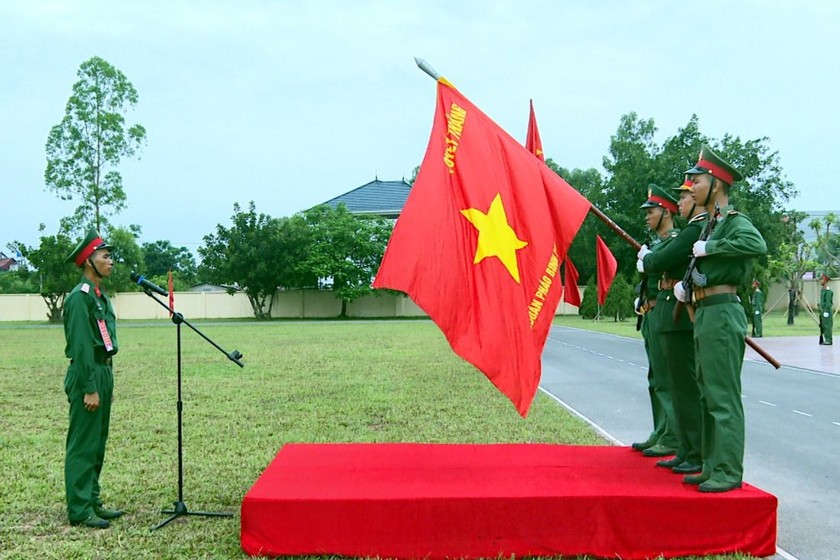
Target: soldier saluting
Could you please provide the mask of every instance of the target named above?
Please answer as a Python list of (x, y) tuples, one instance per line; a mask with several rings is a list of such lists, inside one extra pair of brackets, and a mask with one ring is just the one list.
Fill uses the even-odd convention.
[(103, 466), (106, 442), (108, 437), (113, 386), (112, 357), (118, 350), (115, 315), (111, 302), (100, 286), (101, 281), (112, 273), (113, 261), (109, 246), (94, 229), (90, 229), (85, 237), (66, 260), (83, 269), (82, 279), (67, 297), (64, 305), (65, 355), (71, 360), (63, 384), (69, 403), (69, 425), (66, 443), (65, 470), (65, 483), (68, 518), (71, 524), (95, 528), (107, 528), (110, 520), (123, 515), (122, 511), (106, 509), (100, 497), (99, 477)]
[[(767, 252), (765, 240), (747, 217), (736, 211), (729, 203), (729, 194), (733, 183), (742, 179), (741, 174), (704, 144), (697, 163), (685, 173), (692, 183), (692, 195), (696, 204), (703, 206), (715, 223), (708, 239), (694, 242), (693, 253), (696, 258), (693, 295), (696, 306), (694, 339), (696, 343), (696, 363), (703, 425), (702, 442), (702, 473), (684, 477), (686, 483), (697, 484), (701, 492), (725, 492), (741, 487), (743, 478), (743, 460), (745, 440), (745, 425), (743, 405), (741, 398), (741, 374), (747, 330), (746, 314), (737, 294), (737, 287), (751, 279), (753, 259)], [(675, 296), (683, 302), (687, 298), (681, 281), (674, 288)]]

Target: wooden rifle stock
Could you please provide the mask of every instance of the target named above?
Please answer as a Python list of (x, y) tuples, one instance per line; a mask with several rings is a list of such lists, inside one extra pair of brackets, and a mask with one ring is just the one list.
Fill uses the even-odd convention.
[(781, 363), (760, 346), (755, 340), (748, 336), (745, 336), (745, 343), (749, 346), (764, 359), (769, 363), (776, 369), (780, 369)]

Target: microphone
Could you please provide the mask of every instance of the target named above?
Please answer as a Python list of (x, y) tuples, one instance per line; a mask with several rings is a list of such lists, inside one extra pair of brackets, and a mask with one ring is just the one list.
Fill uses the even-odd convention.
[(130, 275), (130, 279), (136, 283), (140, 286), (145, 290), (150, 290), (162, 296), (167, 296), (169, 295), (167, 291), (153, 283), (145, 279), (145, 277), (133, 271)]

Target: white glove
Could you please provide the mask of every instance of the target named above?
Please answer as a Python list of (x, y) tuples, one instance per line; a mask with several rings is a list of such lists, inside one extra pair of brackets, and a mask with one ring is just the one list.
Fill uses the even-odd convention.
[(829, 313), (828, 312), (824, 312), (823, 315), (824, 318), (828, 318), (829, 317)]
[(684, 303), (686, 302), (686, 292), (682, 281), (675, 283), (673, 290), (675, 297), (680, 301)]
[(754, 313), (757, 317), (758, 316), (760, 315), (760, 311), (759, 310), (755, 310)]
[(697, 241), (693, 246), (693, 255), (696, 257), (700, 257), (707, 256), (706, 247), (707, 241)]
[(643, 260), (645, 256), (646, 255), (652, 252), (651, 251), (646, 244), (642, 244), (637, 254), (637, 258)]
[(645, 271), (644, 264), (642, 259), (638, 259), (636, 265), (637, 269), (640, 273), (644, 273)]
[(640, 306), (640, 298), (635, 298), (633, 306), (634, 311), (637, 315), (641, 315), (644, 313), (643, 312)]

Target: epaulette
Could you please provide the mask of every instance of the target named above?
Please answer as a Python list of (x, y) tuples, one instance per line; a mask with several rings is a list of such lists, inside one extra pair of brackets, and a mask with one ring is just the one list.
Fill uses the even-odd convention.
[(90, 291), (90, 285), (86, 283), (81, 283), (79, 290), (84, 293), (89, 293)]
[(675, 229), (670, 232), (669, 237), (674, 238), (678, 236), (680, 232), (680, 230), (679, 229)]
[(705, 220), (708, 216), (708, 212), (704, 212), (702, 213), (697, 215), (687, 222), (689, 223), (693, 223), (693, 222)]

